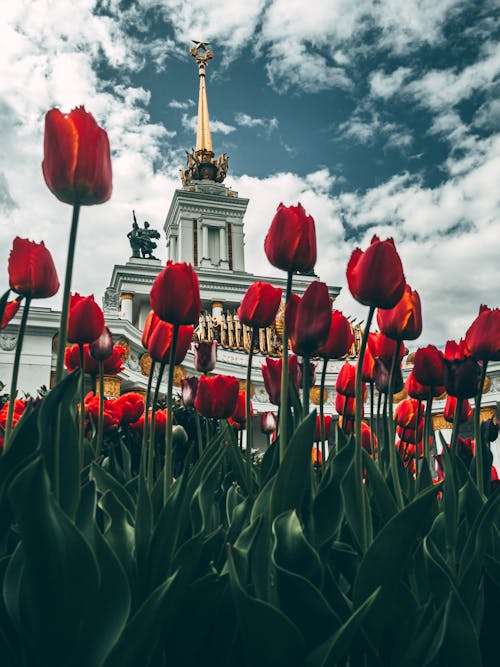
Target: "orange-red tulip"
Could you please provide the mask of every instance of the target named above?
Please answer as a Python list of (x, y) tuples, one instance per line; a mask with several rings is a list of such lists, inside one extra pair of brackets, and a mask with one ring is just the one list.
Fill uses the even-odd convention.
[(69, 314), (68, 321), (67, 338), (68, 342), (83, 344), (86, 343), (91, 343), (99, 338), (103, 331), (104, 327), (104, 316), (102, 311), (98, 304), (94, 301), (94, 295), (84, 297), (77, 293), (70, 296)]
[(481, 305), (478, 316), (471, 325), (468, 330), (465, 337), (465, 343), (471, 356), (484, 361), (493, 360), (500, 360), (500, 309), (491, 309), (484, 305)]
[(320, 356), (326, 359), (339, 359), (348, 353), (354, 342), (354, 334), (349, 320), (339, 310), (334, 310), (331, 314), (331, 319), (329, 333), (326, 342), (321, 345), (318, 352)]
[(396, 341), (417, 339), (420, 335), (422, 330), (422, 319), (420, 298), (418, 292), (411, 289), (407, 283), (404, 290), (403, 295), (396, 305), (390, 309), (383, 309), (379, 308), (377, 311), (377, 322), (381, 332), (386, 336)]
[(16, 237), (13, 242), (12, 249), (10, 253), (8, 263), (9, 283), (12, 290), (21, 295), (33, 298), (47, 298), (53, 296), (59, 290), (59, 282), (55, 266), (52, 257), (43, 242), (39, 243)]
[(5, 328), (7, 325), (13, 318), (16, 314), (20, 306), (20, 301), (14, 300), (6, 303), (2, 316), (0, 326), (0, 330)]

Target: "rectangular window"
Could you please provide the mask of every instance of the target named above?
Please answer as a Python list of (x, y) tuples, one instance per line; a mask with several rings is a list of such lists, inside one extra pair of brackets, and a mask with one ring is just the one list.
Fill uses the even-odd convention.
[(227, 241), (228, 245), (227, 249), (227, 253), (229, 269), (233, 271), (233, 260), (232, 237), (232, 227), (231, 223), (227, 223)]
[(194, 266), (198, 266), (198, 233), (197, 220), (193, 218), (193, 262)]

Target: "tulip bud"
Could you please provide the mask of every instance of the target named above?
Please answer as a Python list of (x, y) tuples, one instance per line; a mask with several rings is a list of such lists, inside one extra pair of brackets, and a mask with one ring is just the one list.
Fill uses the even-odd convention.
[(195, 400), (199, 382), (199, 377), (194, 376), (181, 379), (181, 399), (183, 404), (186, 408), (190, 408), (194, 406), (194, 402)]
[[(374, 377), (375, 386), (380, 393), (386, 394), (389, 389), (390, 374), (392, 362), (385, 359), (379, 358), (375, 358)], [(401, 368), (398, 364), (395, 369), (395, 373), (394, 392), (396, 393), (402, 390), (404, 385)]]
[(268, 435), (276, 431), (277, 427), (277, 418), (275, 413), (269, 411), (261, 414), (261, 418), (260, 425), (262, 433)]
[(89, 351), (91, 356), (98, 361), (103, 361), (110, 357), (113, 351), (114, 344), (112, 335), (110, 329), (106, 326), (105, 326), (102, 333), (96, 340), (89, 344)]
[(201, 373), (207, 373), (212, 371), (215, 367), (217, 360), (217, 341), (201, 341), (194, 344), (194, 365), (196, 370)]

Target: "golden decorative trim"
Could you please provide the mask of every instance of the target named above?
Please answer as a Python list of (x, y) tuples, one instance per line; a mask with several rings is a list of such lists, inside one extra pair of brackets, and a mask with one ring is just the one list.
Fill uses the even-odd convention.
[(406, 390), (404, 386), (401, 391), (394, 394), (393, 399), (394, 403), (398, 403), (407, 398), (409, 396), (408, 395)]
[(133, 294), (125, 292), (123, 292), (122, 294), (121, 292), (120, 298), (122, 301), (127, 300), (133, 300)]
[[(108, 398), (115, 398), (120, 396), (120, 391), (121, 379), (116, 376), (110, 376), (104, 375), (104, 396)], [(98, 386), (96, 389), (97, 396), (99, 393)]]
[(213, 301), (212, 304), (212, 309), (217, 308), (223, 308), (223, 303), (219, 301)]
[[(320, 391), (320, 387), (315, 386), (310, 389), (310, 398), (311, 402), (315, 405), (319, 405), (320, 403), (320, 398), (321, 396)], [(325, 387), (323, 394), (323, 403), (327, 402), (328, 396), (328, 391)]]
[[(246, 391), (246, 381), (244, 380), (239, 380), (239, 390), (242, 391)], [(253, 398), (255, 394), (253, 383), (250, 383), (250, 397)]]
[(144, 352), (140, 357), (139, 364), (142, 374), (148, 377), (151, 371), (152, 364), (152, 360), (151, 356), (148, 352)]
[(484, 394), (488, 392), (490, 390), (491, 386), (491, 381), (489, 377), (486, 374), (485, 379), (482, 393)]
[(187, 373), (182, 365), (176, 365), (174, 368), (174, 372), (173, 385), (176, 387), (180, 387), (181, 383), (181, 380), (186, 377)]

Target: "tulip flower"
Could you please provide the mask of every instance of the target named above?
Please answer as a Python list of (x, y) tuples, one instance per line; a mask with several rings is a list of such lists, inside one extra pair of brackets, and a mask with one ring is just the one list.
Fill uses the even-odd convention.
[(317, 255), (315, 224), (312, 217), (308, 216), (300, 203), (296, 206), (285, 207), (281, 202), (278, 208), (265, 239), (264, 249), (269, 262), (274, 266), (288, 272), (296, 272), (309, 273), (315, 266)]
[[(332, 423), (332, 415), (325, 415), (324, 417), (325, 437), (327, 441), (330, 434)], [(321, 420), (319, 414), (316, 419), (316, 423), (314, 439), (317, 442), (321, 440)]]
[(186, 325), (198, 323), (201, 306), (198, 278), (191, 265), (186, 263), (175, 263), (169, 260), (164, 270), (158, 275), (153, 284), (150, 293), (151, 306), (161, 320), (177, 325)]
[(397, 426), (404, 428), (410, 428), (414, 429), (421, 418), (421, 410), (420, 401), (410, 398), (402, 401), (398, 404), (395, 410), (394, 416)]
[(13, 319), (16, 314), (18, 310), (20, 305), (20, 301), (16, 300), (10, 301), (6, 303), (3, 314), (2, 314), (0, 326), (0, 330), (5, 328), (9, 322)]
[[(266, 357), (265, 364), (262, 365), (262, 372), (265, 388), (269, 396), (270, 402), (276, 405), (280, 405), (281, 376), (283, 363), (282, 358), (274, 359), (270, 357)], [(297, 357), (293, 355), (288, 358), (289, 375), (298, 391), (300, 384), (300, 370)]]
[(304, 356), (314, 355), (318, 350), (328, 339), (331, 323), (331, 301), (326, 283), (318, 281), (313, 281), (306, 290), (302, 298), (293, 294), (286, 307), (285, 320), (292, 349), (295, 353)]
[(408, 395), (412, 398), (419, 400), (426, 400), (430, 397), (437, 397), (442, 395), (445, 391), (445, 386), (434, 386), (434, 387), (423, 385), (416, 380), (414, 370), (412, 369), (405, 383), (405, 388)]
[[(114, 430), (119, 424), (121, 420), (121, 414), (116, 410), (114, 410), (114, 399), (108, 399), (104, 400), (103, 409), (103, 428), (104, 432)], [(91, 418), (94, 425), (97, 425), (99, 417), (99, 412), (100, 398), (90, 391), (84, 398), (84, 405), (85, 413)]]
[(444, 386), (449, 395), (461, 399), (467, 399), (476, 396), (478, 391), (481, 377), (481, 366), (471, 357), (467, 356), (467, 351), (463, 342), (448, 341), (445, 346), (444, 359)]
[[(356, 401), (354, 397), (348, 396), (340, 393), (336, 393), (334, 406), (337, 413), (342, 416), (350, 418), (354, 418), (355, 415)], [(363, 403), (361, 409), (363, 415), (364, 412), (364, 406)]]
[(239, 383), (236, 377), (221, 375), (217, 375), (212, 377), (201, 376), (195, 401), (195, 407), (198, 412), (204, 416), (210, 418), (229, 418), (234, 411), (238, 400), (239, 388)]
[(197, 371), (205, 374), (214, 370), (217, 360), (217, 341), (201, 341), (194, 344), (194, 366)]
[(104, 361), (110, 357), (113, 353), (114, 346), (113, 339), (110, 329), (106, 326), (105, 326), (99, 338), (89, 344), (88, 350), (91, 357), (98, 361)]
[(142, 344), (145, 350), (147, 350), (150, 337), (156, 325), (161, 321), (152, 308), (149, 312), (144, 325), (143, 332), (141, 340)]
[(59, 109), (51, 109), (45, 116), (44, 158), (42, 165), (43, 174), (47, 185), (53, 194), (61, 201), (71, 204), (91, 205), (103, 203), (110, 198), (112, 190), (112, 175), (109, 142), (106, 132), (98, 125), (92, 115), (85, 111), (84, 107), (79, 107), (64, 115)]
[[(104, 360), (103, 365), (103, 371), (104, 375), (116, 375), (124, 369), (123, 362), (123, 357), (126, 353), (126, 349), (120, 345), (114, 345), (111, 355)], [(65, 354), (65, 366), (70, 372), (80, 367), (80, 362), (79, 345), (76, 344), (66, 349)], [(92, 375), (96, 375), (99, 371), (98, 363), (95, 358), (90, 355), (89, 349), (90, 345), (84, 344), (84, 371)]]
[(196, 395), (199, 382), (199, 378), (195, 376), (187, 377), (181, 379), (181, 398), (183, 405), (187, 408), (193, 407)]
[(396, 352), (396, 349), (399, 348), (399, 361), (401, 361), (405, 353), (405, 348), (397, 341), (386, 336), (382, 332), (368, 334), (368, 349), (374, 359), (380, 358), (389, 363), (391, 362)]
[[(453, 423), (457, 407), (457, 398), (448, 394), (443, 413), (444, 419), (448, 422)], [(469, 401), (465, 399), (461, 401), (461, 410), (459, 418), (459, 423), (464, 423), (468, 421), (472, 418), (473, 410)]]
[(277, 427), (277, 415), (273, 412), (268, 411), (261, 414), (260, 423), (261, 432), (268, 435), (276, 431)]
[(134, 392), (127, 392), (116, 399), (114, 403), (114, 409), (120, 416), (120, 423), (135, 423), (141, 416), (144, 412), (145, 408), (145, 402), (143, 397), (141, 394)]
[(444, 386), (444, 365), (443, 354), (438, 348), (433, 345), (429, 345), (423, 348), (419, 348), (415, 353), (413, 371), (414, 376), (416, 381), (421, 384), (432, 388)]
[(338, 374), (335, 387), (337, 392), (345, 396), (355, 397), (356, 366), (346, 361), (342, 366)]
[(268, 282), (257, 281), (248, 288), (243, 298), (240, 306), (238, 310), (238, 317), (240, 321), (248, 326), (258, 328), (262, 328), (270, 326), (273, 322), (275, 318), (281, 302), (282, 288), (276, 288)]
[(102, 310), (94, 300), (94, 296), (82, 297), (79, 293), (71, 294), (70, 299), (67, 338), (69, 342), (81, 344), (94, 342), (102, 334), (104, 327), (104, 318)]
[(47, 298), (53, 296), (59, 290), (59, 282), (56, 270), (51, 254), (46, 248), (43, 242), (39, 243), (16, 237), (13, 242), (8, 262), (9, 283), (11, 289), (22, 296), (33, 298)]
[(14, 429), (19, 421), (26, 407), (26, 402), (17, 398), (11, 405), (10, 401), (5, 403), (0, 410), (0, 452), (4, 446), (4, 438), (7, 428), (7, 422), (9, 418), (9, 408), (11, 413), (11, 428)]
[(340, 359), (348, 353), (354, 342), (354, 334), (349, 320), (339, 310), (334, 310), (331, 314), (330, 328), (327, 340), (319, 347), (318, 352), (320, 356), (326, 359)]
[[(148, 351), (153, 360), (162, 363), (169, 363), (170, 358), (173, 334), (173, 325), (167, 322), (159, 321), (149, 337), (148, 346)], [(190, 325), (179, 325), (178, 338), (175, 353), (175, 364), (181, 363), (184, 359), (191, 345), (194, 328)]]
[(465, 343), (471, 356), (482, 361), (495, 360), (500, 360), (500, 309), (491, 309), (484, 305), (481, 305), (478, 316), (471, 325), (468, 330), (465, 337)]
[[(246, 424), (246, 392), (242, 390), (243, 391), (239, 391), (236, 405), (231, 415), (231, 419), (235, 422), (241, 427), (244, 428)], [(250, 415), (253, 416), (254, 412), (252, 403), (250, 401)]]
[[(156, 435), (162, 436), (166, 433), (167, 413), (166, 409), (155, 410), (154, 430)], [(143, 413), (136, 422), (130, 424), (131, 428), (141, 434), (144, 432), (145, 417), (145, 413)], [(151, 411), (148, 415), (148, 430), (151, 423)]]
[(374, 382), (374, 376), (375, 360), (373, 356), (370, 351), (369, 347), (367, 345), (365, 352), (363, 360), (362, 371), (362, 380), (365, 382)]
[(382, 241), (376, 235), (372, 237), (371, 245), (364, 251), (358, 248), (354, 250), (348, 263), (346, 274), (349, 289), (354, 298), (363, 305), (387, 309), (393, 308), (403, 296), (406, 282), (400, 257), (397, 252), (392, 238)]
[(318, 447), (314, 446), (313, 445), (311, 452), (311, 459), (313, 466), (321, 466), (323, 461), (322, 453), (320, 449)]
[[(387, 394), (389, 390), (390, 375), (392, 362), (382, 357), (376, 357), (375, 360), (373, 376), (375, 387), (380, 393)], [(395, 367), (395, 374), (393, 380), (393, 389), (395, 393), (400, 392), (404, 385), (400, 364)]]
[(420, 298), (417, 291), (413, 291), (407, 283), (404, 289), (403, 295), (394, 307), (390, 309), (383, 309), (379, 308), (377, 312), (377, 322), (381, 332), (386, 336), (396, 341), (407, 340), (414, 340), (420, 336), (422, 329), (422, 319)]

